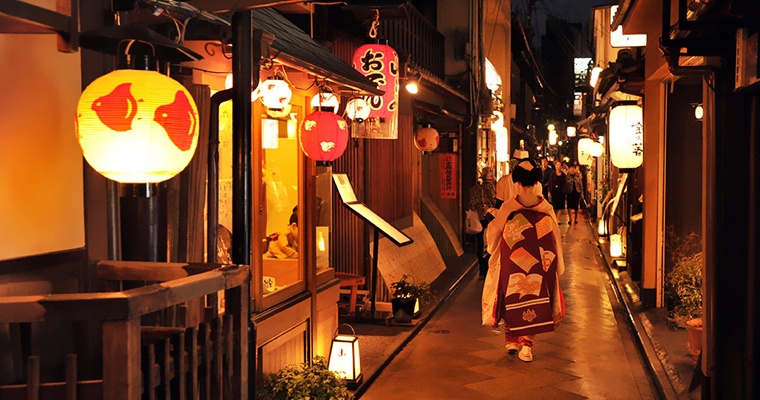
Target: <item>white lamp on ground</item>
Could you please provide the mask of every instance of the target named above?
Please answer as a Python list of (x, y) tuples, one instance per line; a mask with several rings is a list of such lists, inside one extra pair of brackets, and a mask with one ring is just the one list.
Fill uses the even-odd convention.
[[(360, 384), (362, 376), (360, 365), (360, 361), (358, 339), (353, 328), (347, 324), (342, 324), (336, 330), (331, 346), (328, 364), (328, 369), (336, 373), (348, 383), (349, 387)], [(352, 329), (352, 335), (343, 335), (339, 334), (340, 327), (345, 325)]]

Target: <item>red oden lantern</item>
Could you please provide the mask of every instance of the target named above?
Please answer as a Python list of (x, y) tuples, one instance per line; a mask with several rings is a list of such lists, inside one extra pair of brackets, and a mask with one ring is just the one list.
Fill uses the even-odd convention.
[(391, 118), (395, 114), (398, 103), (398, 56), (396, 52), (392, 47), (381, 44), (366, 44), (358, 48), (353, 57), (353, 67), (378, 85), (378, 89), (386, 93), (382, 96), (377, 96), (366, 98), (371, 108), (370, 118)]
[(300, 130), (299, 140), (302, 151), (310, 158), (317, 161), (328, 162), (335, 160), (342, 155), (346, 148), (348, 139), (347, 123), (339, 116), (333, 113), (317, 111), (305, 117)]
[(124, 183), (154, 183), (169, 179), (184, 169), (192, 158), (197, 144), (199, 128), (199, 121), (197, 108), (189, 92), (178, 82), (166, 76), (153, 71), (137, 70), (116, 70), (93, 81), (83, 92), (77, 105), (76, 124), (76, 133), (85, 158), (92, 167), (107, 178)]

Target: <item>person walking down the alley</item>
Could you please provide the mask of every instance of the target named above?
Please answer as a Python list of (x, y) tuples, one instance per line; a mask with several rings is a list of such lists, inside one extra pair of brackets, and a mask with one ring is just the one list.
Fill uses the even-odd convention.
[(544, 198), (549, 200), (549, 181), (551, 177), (554, 173), (554, 169), (549, 161), (545, 156), (540, 159), (541, 164), (542, 176), (541, 183), (543, 187), (542, 192)]
[(485, 233), (489, 252), (500, 251), (500, 264), (493, 266), (484, 285), (482, 297), (482, 324), (495, 328), (503, 320), (507, 350), (511, 354), (519, 351), (518, 357), (523, 361), (530, 362), (534, 359), (532, 351), (536, 334), (553, 331), (565, 315), (565, 305), (558, 279), (565, 269), (561, 241), (561, 235), (553, 207), (540, 195), (531, 190), (541, 180), (541, 170), (533, 159), (524, 159), (515, 167), (512, 175), (519, 194), (502, 205), (495, 218), (489, 225)]
[(565, 166), (561, 161), (557, 160), (555, 163), (555, 167), (549, 178), (547, 185), (548, 189), (549, 200), (550, 200), (557, 217), (558, 224), (560, 224), (559, 219), (561, 215), (561, 211), (566, 208), (566, 183)]
[(577, 223), (577, 220), (584, 189), (582, 176), (577, 162), (575, 162), (569, 167), (566, 179), (567, 207), (569, 218), (569, 224)]
[(469, 202), (468, 209), (476, 212), (483, 228), (482, 231), (476, 234), (476, 253), (479, 264), (480, 280), (484, 279), (488, 270), (488, 255), (485, 251), (484, 242), (484, 232), (490, 220), (493, 219), (493, 215), (487, 214), (487, 210), (494, 207), (496, 203), (496, 195), (495, 176), (492, 167), (484, 167), (481, 171), (480, 181), (470, 188), (469, 193)]

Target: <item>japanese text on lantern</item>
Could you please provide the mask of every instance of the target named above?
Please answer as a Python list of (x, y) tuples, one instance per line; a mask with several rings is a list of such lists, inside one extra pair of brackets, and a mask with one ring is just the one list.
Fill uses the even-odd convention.
[(441, 154), (440, 160), (441, 174), (441, 198), (445, 198), (452, 199), (456, 198), (457, 193), (456, 170), (456, 154)]
[(634, 137), (633, 135), (634, 140), (631, 144), (632, 149), (632, 153), (636, 156), (641, 156), (643, 153), (643, 123), (638, 123), (633, 125), (634, 131)]

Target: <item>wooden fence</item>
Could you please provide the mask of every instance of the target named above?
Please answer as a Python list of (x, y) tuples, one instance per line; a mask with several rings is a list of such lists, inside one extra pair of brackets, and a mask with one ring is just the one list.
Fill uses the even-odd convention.
[[(110, 292), (0, 297), (0, 323), (33, 325), (53, 321), (96, 321), (100, 331), (102, 379), (78, 380), (77, 354), (68, 354), (58, 372), (46, 375), (66, 377), (61, 381), (42, 382), (40, 367), (42, 361), (38, 355), (26, 356), (24, 379), (20, 383), (0, 386), (0, 400), (27, 399), (108, 399), (248, 399), (248, 332), (250, 271), (248, 266), (101, 261), (96, 266), (98, 280), (120, 287), (128, 282), (139, 281), (153, 283), (131, 289)], [(215, 307), (205, 307), (207, 296), (214, 305), (218, 291), (224, 291), (224, 306), (219, 310)], [(18, 344), (30, 341), (22, 337)]]

